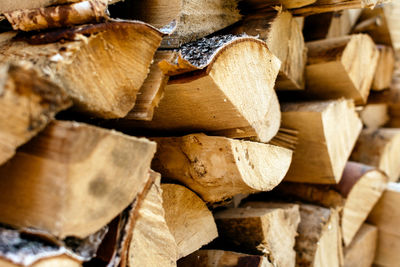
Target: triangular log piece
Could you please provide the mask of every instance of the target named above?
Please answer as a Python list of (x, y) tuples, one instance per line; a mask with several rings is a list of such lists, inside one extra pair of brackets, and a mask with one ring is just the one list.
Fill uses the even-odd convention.
[(379, 59), (371, 89), (376, 91), (380, 91), (386, 89), (388, 89), (391, 85), (395, 61), (395, 56), (392, 48), (388, 46), (378, 45), (377, 47), (379, 51)]
[(285, 181), (330, 184), (338, 183), (342, 175), (343, 170), (361, 130), (362, 124), (356, 112), (352, 100), (338, 100), (315, 102), (309, 102), (287, 103), (282, 104), (282, 126), (286, 128), (298, 130), (298, 143), (294, 152), (291, 166), (285, 178)]
[(163, 177), (179, 181), (201, 196), (203, 200), (209, 203), (219, 202), (231, 198), (235, 195), (253, 193), (259, 191), (269, 191), (281, 182), (290, 166), (292, 152), (288, 149), (272, 145), (248, 141), (237, 140), (221, 137), (215, 137), (202, 134), (194, 134), (181, 137), (151, 138), (158, 143), (158, 149), (152, 164), (152, 168), (161, 173)]
[(208, 209), (206, 205), (196, 194), (185, 187), (180, 185), (170, 184), (162, 184), (161, 187), (162, 191), (163, 205), (165, 212), (165, 219), (170, 230), (175, 239), (178, 249), (178, 259), (186, 256), (197, 250), (202, 246), (207, 244), (218, 236), (217, 228), (212, 214)]
[(112, 131), (80, 123), (64, 121), (55, 121), (33, 140), (21, 148), (12, 159), (0, 168), (0, 222), (19, 227), (30, 227), (47, 231), (60, 238), (71, 236), (83, 238), (98, 230), (113, 219), (120, 212), (129, 205), (146, 184), (151, 161), (156, 149), (156, 144), (147, 140), (128, 136)]
[(367, 103), (359, 113), (364, 126), (367, 128), (372, 129), (377, 129), (383, 126), (389, 121), (388, 108), (388, 104), (384, 103), (371, 104)]

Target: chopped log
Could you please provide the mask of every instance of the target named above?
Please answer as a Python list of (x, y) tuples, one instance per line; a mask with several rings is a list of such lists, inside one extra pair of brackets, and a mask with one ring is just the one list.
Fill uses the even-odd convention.
[(379, 103), (377, 104), (366, 104), (363, 108), (359, 113), (362, 121), (366, 128), (373, 129), (377, 129), (385, 125), (389, 120), (388, 109), (388, 105), (384, 103)]
[(226, 30), (234, 34), (241, 34), (245, 33), (249, 35), (256, 36), (260, 39), (266, 42), (271, 52), (281, 60), (281, 68), (274, 88), (284, 90), (295, 90), (304, 89), (304, 71), (307, 58), (307, 53), (301, 29), (297, 22), (289, 12), (285, 11), (273, 12), (265, 14), (248, 16), (239, 22)]
[(152, 186), (144, 199), (138, 212), (138, 217), (135, 223), (129, 248), (128, 261), (128, 267), (145, 267), (160, 266), (171, 267), (176, 266), (176, 261), (178, 257), (178, 248), (174, 238), (169, 229), (165, 217), (165, 212), (163, 207), (162, 192), (160, 185), (160, 178), (159, 174), (158, 177)]
[(357, 233), (349, 247), (346, 248), (344, 252), (344, 267), (352, 267), (356, 266), (361, 267), (368, 267), (372, 266), (375, 254), (376, 248), (377, 243), (378, 233), (377, 227), (367, 224), (363, 224), (359, 231)]
[(217, 266), (232, 267), (242, 266), (251, 267), (272, 267), (273, 265), (269, 262), (267, 257), (255, 255), (251, 255), (240, 253), (228, 251), (218, 250), (200, 250), (193, 253), (186, 257), (179, 260), (177, 265), (180, 267), (219, 267)]
[(395, 58), (393, 50), (391, 47), (387, 46), (378, 45), (377, 47), (379, 51), (379, 58), (374, 78), (371, 89), (377, 91), (383, 90), (389, 88), (391, 84), (392, 80), (393, 69), (394, 69)]
[(202, 38), (228, 26), (240, 20), (241, 16), (237, 7), (237, 1), (233, 0), (216, 0), (212, 1), (204, 0), (193, 0), (189, 1), (175, 0), (148, 0), (146, 1), (138, 0), (124, 2), (111, 8), (111, 14), (115, 14), (121, 18), (141, 20), (154, 26), (160, 29), (175, 27), (174, 32), (164, 38), (161, 45), (162, 48), (177, 48), (186, 43)]
[[(76, 105), (78, 109), (103, 118), (115, 118), (125, 116), (133, 107), (137, 93), (145, 79), (154, 54), (161, 40), (162, 33), (148, 25), (140, 22), (111, 22), (102, 24), (90, 25), (50, 32), (39, 33), (26, 39), (12, 39), (9, 33), (2, 34), (0, 38), (0, 62), (14, 60), (27, 60), (32, 62), (56, 83), (65, 89)], [(32, 45), (28, 42), (36, 44)]]
[(300, 200), (330, 208), (334, 208), (340, 211), (340, 222), (343, 240), (345, 245), (348, 246), (374, 206), (381, 196), (386, 186), (388, 178), (382, 171), (359, 163), (352, 162), (348, 162), (342, 176), (339, 184), (330, 186), (292, 183), (284, 183), (276, 188), (273, 195), (282, 196), (289, 196)]
[(151, 160), (155, 152), (156, 144), (147, 140), (123, 135), (116, 132), (74, 122), (57, 121), (52, 123), (38, 136), (19, 150), (12, 160), (0, 168), (0, 222), (19, 227), (31, 227), (47, 231), (56, 236), (62, 238), (69, 236), (84, 237), (98, 230), (110, 221), (128, 205), (142, 189), (146, 183)]
[(377, 48), (371, 38), (367, 35), (361, 34), (310, 42), (307, 43), (308, 53), (308, 62), (306, 68), (306, 80), (307, 88), (306, 92), (308, 96), (323, 99), (333, 99), (342, 97), (354, 99), (356, 105), (365, 104), (367, 100), (377, 64), (379, 55)]
[(152, 164), (152, 168), (161, 173), (163, 177), (179, 181), (201, 196), (204, 201), (211, 203), (223, 201), (238, 194), (245, 194), (260, 191), (269, 191), (281, 182), (290, 166), (292, 151), (284, 148), (267, 144), (217, 137), (207, 136), (203, 134), (193, 134), (181, 137), (151, 138), (158, 143), (158, 149)]
[(313, 205), (301, 204), (300, 209), (301, 220), (298, 229), (298, 234), (296, 241), (295, 249), (297, 253), (296, 260), (296, 266), (329, 267), (337, 267), (342, 266), (343, 260), (343, 255), (340, 232), (338, 211)]
[(231, 35), (227, 35), (202, 39), (195, 43), (187, 44), (181, 48), (177, 65), (172, 65), (165, 62), (159, 64), (163, 71), (169, 75), (174, 75), (185, 72), (194, 71), (190, 73), (171, 77), (151, 122), (120, 121), (117, 126), (129, 128), (136, 127), (154, 130), (176, 133), (182, 133), (205, 132), (212, 135), (220, 135), (235, 138), (252, 137), (263, 142), (268, 142), (277, 133), (280, 123), (280, 116), (279, 105), (276, 94), (273, 88), (280, 66), (279, 60), (269, 51), (265, 42), (252, 37), (238, 37)]
[(239, 8), (243, 14), (250, 14), (259, 13), (266, 9), (270, 9), (271, 7), (280, 6), (284, 7), (286, 9), (293, 9), (303, 7), (314, 3), (318, 0), (271, 0), (267, 1), (261, 0), (242, 0), (240, 1), (239, 2)]
[(400, 129), (392, 128), (381, 128), (376, 130), (370, 129), (364, 129), (361, 133), (359, 138), (351, 155), (351, 160), (363, 163), (368, 165), (377, 167), (386, 173), (389, 177), (389, 181), (397, 181), (400, 176), (400, 158), (399, 154), (400, 150)]
[(17, 64), (6, 64), (0, 66), (0, 103), (0, 164), (2, 164), (11, 158), (15, 153), (16, 148), (28, 141), (45, 127), (54, 117), (56, 113), (70, 106), (72, 103), (62, 89), (44, 77), (40, 76), (37, 71), (28, 64), (23, 63)]
[(28, 9), (5, 12), (4, 15), (12, 26), (14, 30), (31, 31), (46, 29), (51, 28), (56, 28), (82, 24), (93, 22), (99, 22), (107, 17), (106, 13), (107, 7), (107, 0), (86, 0), (86, 1), (58, 6)]
[(127, 115), (124, 119), (131, 120), (140, 120), (151, 121), (154, 113), (154, 109), (157, 107), (159, 102), (163, 96), (165, 87), (169, 79), (169, 76), (164, 74), (158, 64), (162, 61), (173, 62), (177, 59), (177, 55), (174, 51), (162, 50), (158, 50), (155, 54), (152, 65), (151, 65), (149, 74), (138, 92), (134, 107)]
[(282, 104), (282, 127), (298, 130), (298, 143), (295, 151), (293, 155), (292, 163), (287, 174), (284, 179), (286, 181), (327, 184), (338, 183), (342, 175), (343, 170), (361, 130), (362, 124), (356, 112), (351, 100), (342, 100), (314, 102), (310, 102), (288, 103)]
[(375, 259), (374, 260), (374, 264), (381, 266), (396, 266), (400, 260), (400, 255), (398, 252), (400, 248), (400, 235), (398, 230), (400, 221), (399, 205), (400, 201), (400, 184), (393, 183), (389, 183), (387, 190), (384, 192), (382, 197), (372, 211), (368, 219), (369, 222), (378, 228), (378, 241)]
[(300, 220), (299, 209), (298, 205), (272, 203), (270, 206), (268, 203), (262, 203), (256, 207), (250, 206), (246, 208), (232, 208), (218, 212), (214, 216), (217, 224), (219, 236), (224, 245), (230, 245), (245, 252), (256, 253), (260, 253), (268, 257), (269, 261), (275, 266), (295, 266), (295, 253), (293, 249), (295, 243), (296, 231)]
[(194, 193), (188, 189), (182, 186), (173, 184), (162, 184), (161, 187), (162, 191), (163, 205), (165, 212), (165, 217), (168, 227), (175, 239), (178, 249), (178, 259), (186, 256), (197, 250), (202, 246), (209, 243), (218, 236), (217, 228), (212, 214), (208, 209), (205, 203)]
[(331, 12), (312, 15), (305, 17), (304, 28), (303, 32), (304, 34), (304, 39), (307, 41), (312, 41), (331, 38), (340, 37), (350, 34), (361, 12), (361, 9), (347, 9), (336, 12)]

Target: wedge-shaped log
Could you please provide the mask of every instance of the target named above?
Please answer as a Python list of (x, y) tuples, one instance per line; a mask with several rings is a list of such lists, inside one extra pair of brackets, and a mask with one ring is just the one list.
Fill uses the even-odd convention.
[(148, 0), (146, 1), (136, 0), (121, 3), (111, 10), (111, 14), (116, 14), (120, 17), (131, 19), (137, 19), (148, 23), (158, 28), (166, 28), (175, 27), (173, 33), (163, 39), (161, 47), (166, 48), (177, 48), (185, 43), (193, 41), (211, 34), (232, 24), (238, 21), (241, 17), (237, 8), (237, 1), (231, 0), (216, 0), (212, 1), (204, 0)]
[(392, 80), (392, 76), (394, 68), (395, 60), (394, 52), (392, 48), (388, 46), (378, 45), (377, 47), (379, 51), (379, 58), (374, 78), (372, 85), (372, 90), (378, 91), (386, 89), (390, 87)]
[(372, 266), (375, 254), (377, 242), (378, 232), (377, 227), (367, 224), (363, 224), (359, 231), (357, 233), (349, 247), (344, 250), (344, 267), (351, 267), (355, 266), (364, 267), (368, 267)]
[(179, 259), (178, 266), (181, 267), (215, 267), (219, 266), (230, 267), (242, 266), (251, 267), (272, 267), (273, 265), (269, 262), (267, 257), (255, 255), (251, 255), (240, 253), (228, 251), (220, 250), (199, 250), (180, 260)]
[(400, 176), (400, 129), (394, 128), (381, 128), (376, 130), (370, 129), (364, 129), (361, 133), (359, 138), (351, 155), (351, 160), (363, 163), (372, 166), (374, 166), (385, 172), (388, 176), (390, 181), (397, 181)]
[(268, 203), (263, 203), (254, 207), (251, 205), (246, 208), (231, 208), (214, 214), (218, 229), (219, 237), (224, 244), (229, 244), (237, 249), (245, 250), (246, 252), (259, 253), (266, 255), (274, 266), (295, 266), (295, 253), (293, 249), (295, 243), (296, 231), (300, 220), (299, 209), (298, 205), (282, 204), (273, 203), (269, 206)]
[(372, 211), (368, 219), (369, 222), (378, 228), (378, 240), (376, 254), (374, 261), (374, 264), (381, 266), (396, 266), (400, 260), (400, 255), (398, 252), (400, 248), (400, 235), (398, 230), (400, 222), (400, 214), (398, 209), (400, 202), (400, 184), (396, 183), (389, 183), (386, 191), (384, 192), (382, 197)]
[(308, 60), (306, 70), (306, 81), (307, 87), (306, 92), (308, 97), (312, 97), (320, 99), (333, 99), (343, 97), (353, 99), (357, 105), (366, 103), (374, 76), (378, 60), (379, 54), (375, 44), (369, 36), (365, 34), (359, 34), (310, 42), (306, 43), (308, 50)]
[(162, 191), (160, 185), (160, 177), (158, 177), (143, 200), (139, 209), (137, 218), (133, 229), (132, 238), (130, 242), (128, 258), (128, 266), (133, 267), (147, 267), (160, 266), (171, 267), (176, 266), (176, 261), (178, 257), (178, 249), (174, 237), (171, 233), (166, 222), (164, 208), (163, 209)]
[(161, 187), (162, 191), (163, 205), (165, 212), (165, 219), (170, 230), (175, 239), (178, 249), (178, 259), (186, 256), (197, 250), (202, 246), (209, 243), (218, 236), (217, 228), (212, 214), (208, 209), (205, 203), (194, 193), (185, 187), (173, 184), (162, 184)]
[(180, 132), (203, 132), (230, 137), (254, 137), (263, 142), (267, 142), (277, 133), (280, 123), (280, 116), (279, 105), (276, 94), (273, 88), (280, 66), (279, 60), (268, 49), (265, 42), (252, 37), (238, 37), (231, 35), (226, 35), (204, 39), (186, 45), (181, 48), (177, 65), (161, 64), (161, 68), (168, 74), (177, 74), (190, 71), (195, 72), (171, 77), (159, 105), (155, 110), (152, 122), (133, 123), (128, 121), (121, 122), (121, 126), (128, 127), (134, 126), (156, 130)]
[(384, 103), (373, 103), (371, 104), (366, 104), (363, 108), (359, 113), (364, 126), (367, 128), (372, 129), (377, 129), (383, 126), (389, 121), (388, 108), (388, 104)]
[(296, 266), (329, 267), (337, 267), (342, 266), (343, 260), (343, 253), (340, 233), (338, 212), (334, 210), (307, 204), (300, 204), (300, 210), (301, 220), (298, 229), (298, 234), (296, 241), (295, 249), (297, 253), (296, 258)]
[(62, 238), (69, 236), (84, 237), (98, 230), (110, 221), (128, 205), (142, 189), (146, 183), (146, 179), (151, 160), (155, 152), (156, 144), (145, 139), (140, 139), (123, 135), (116, 132), (74, 122), (56, 121), (51, 124), (38, 136), (19, 150), (13, 159), (0, 168), (0, 197), (1, 201), (0, 221), (18, 227), (31, 227), (47, 231), (56, 236)]
[(226, 30), (235, 34), (241, 34), (245, 33), (249, 35), (256, 36), (260, 39), (266, 42), (270, 51), (282, 61), (281, 68), (276, 83), (275, 88), (285, 90), (295, 90), (304, 89), (304, 71), (307, 58), (307, 53), (301, 29), (299, 25), (289, 12), (284, 11), (282, 12), (272, 12), (260, 15), (250, 15)]
[(45, 78), (40, 76), (29, 64), (22, 63), (18, 64), (6, 64), (0, 66), (0, 103), (0, 165), (11, 158), (15, 153), (16, 148), (28, 141), (46, 126), (54, 117), (56, 113), (72, 105), (65, 92), (59, 87)]
[[(104, 118), (116, 118), (125, 116), (134, 106), (136, 95), (147, 75), (154, 54), (161, 41), (162, 33), (148, 25), (141, 22), (109, 22), (109, 23), (90, 25), (51, 32), (41, 33), (22, 40), (11, 39), (11, 33), (4, 33), (0, 37), (0, 61), (25, 59), (32, 62), (55, 82), (66, 90), (68, 94), (73, 100), (78, 109), (92, 115)], [(68, 41), (59, 42), (66, 38)], [(27, 42), (36, 43), (32, 45)]]
[(343, 170), (348, 159), (362, 127), (362, 124), (355, 110), (354, 105), (351, 100), (336, 100), (334, 101), (310, 102), (288, 103), (282, 105), (282, 126), (288, 128), (298, 130), (298, 141), (288, 173), (285, 178), (286, 181), (329, 184), (338, 183), (342, 175)]
[(290, 196), (310, 203), (314, 203), (329, 208), (337, 208), (340, 212), (340, 221), (343, 240), (347, 247), (351, 242), (359, 229), (368, 216), (370, 212), (381, 196), (386, 187), (388, 177), (382, 171), (363, 164), (352, 162), (348, 162), (345, 169), (339, 184), (330, 186), (290, 183), (284, 183), (277, 187), (275, 192), (277, 195)]
[(261, 191), (269, 191), (281, 182), (290, 166), (292, 151), (278, 146), (247, 141), (228, 139), (230, 138), (207, 136), (203, 134), (193, 134), (182, 137), (160, 138), (152, 138), (158, 145), (158, 149), (152, 164), (152, 168), (161, 173), (164, 177), (179, 181), (200, 195), (204, 201), (212, 203), (225, 200), (239, 194), (246, 194)]

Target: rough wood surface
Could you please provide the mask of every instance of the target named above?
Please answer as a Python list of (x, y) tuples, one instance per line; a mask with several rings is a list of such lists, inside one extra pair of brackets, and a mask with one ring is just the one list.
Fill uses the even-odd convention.
[(242, 266), (251, 267), (272, 267), (273, 265), (268, 261), (267, 257), (255, 255), (251, 255), (240, 253), (228, 251), (218, 250), (199, 250), (186, 257), (179, 260), (178, 265), (180, 267), (219, 267), (217, 266), (232, 267)]
[(381, 128), (376, 130), (370, 129), (363, 129), (351, 155), (351, 160), (363, 163), (371, 166), (375, 166), (385, 172), (388, 176), (390, 181), (397, 181), (400, 176), (400, 129), (394, 128)]
[(44, 230), (61, 238), (68, 236), (84, 237), (98, 230), (110, 221), (130, 203), (145, 185), (151, 160), (155, 152), (156, 144), (147, 140), (128, 136), (112, 131), (74, 122), (56, 121), (49, 125), (41, 134), (19, 150), (14, 158), (0, 168), (0, 207), (0, 220), (5, 223), (21, 227), (31, 227)]
[(162, 191), (163, 205), (165, 212), (165, 217), (168, 227), (175, 239), (178, 249), (178, 259), (186, 256), (197, 250), (202, 246), (207, 244), (218, 236), (217, 228), (212, 214), (208, 209), (205, 203), (194, 193), (188, 189), (182, 186), (173, 184), (162, 184), (161, 187)]
[(367, 224), (363, 224), (359, 231), (357, 233), (349, 247), (346, 248), (344, 252), (344, 267), (352, 267), (356, 266), (361, 267), (368, 267), (372, 266), (375, 254), (377, 242), (378, 232), (377, 227)]
[(25, 143), (42, 130), (54, 117), (56, 113), (72, 105), (65, 92), (59, 87), (45, 78), (40, 76), (38, 72), (28, 64), (24, 63), (18, 64), (6, 64), (0, 66), (0, 130), (0, 164), (4, 163), (14, 155), (16, 148)]
[(161, 66), (164, 71), (179, 72), (196, 69), (199, 70), (188, 74), (171, 77), (165, 89), (164, 96), (155, 110), (152, 122), (139, 122), (135, 124), (121, 120), (119, 126), (128, 128), (133, 126), (141, 128), (170, 132), (189, 133), (202, 131), (214, 135), (219, 135), (236, 138), (243, 137), (254, 137), (257, 141), (268, 142), (277, 133), (280, 123), (280, 115), (278, 99), (273, 88), (280, 66), (279, 60), (268, 49), (263, 41), (250, 37), (219, 36), (209, 39), (202, 39), (197, 42), (183, 47), (180, 52), (183, 55), (176, 66)]
[(218, 212), (214, 215), (218, 227), (219, 237), (224, 244), (232, 246), (238, 249), (254, 253), (261, 253), (267, 257), (274, 266), (295, 266), (295, 253), (293, 249), (295, 242), (295, 238), (297, 234), (296, 230), (300, 221), (299, 209), (298, 205), (279, 204), (257, 203), (253, 205), (249, 204), (246, 208), (232, 208)]
[(377, 48), (371, 38), (365, 34), (359, 34), (310, 42), (306, 43), (308, 50), (308, 59), (306, 71), (307, 96), (322, 99), (333, 99), (343, 97), (354, 99), (356, 104), (365, 104), (367, 100), (377, 64), (379, 55)]
[(294, 152), (292, 162), (287, 175), (284, 179), (287, 181), (328, 184), (337, 183), (340, 179), (347, 160), (351, 152), (363, 125), (362, 124), (356, 112), (351, 100), (338, 100), (315, 102), (282, 103), (282, 126), (286, 128), (298, 130), (298, 143)]
[(377, 91), (387, 89), (391, 86), (393, 72), (394, 68), (395, 60), (394, 52), (392, 48), (388, 46), (378, 45), (377, 47), (379, 51), (379, 58), (374, 78), (371, 89)]
[(161, 173), (163, 177), (179, 181), (200, 195), (204, 201), (213, 203), (225, 200), (239, 194), (253, 193), (259, 191), (269, 191), (281, 182), (290, 165), (292, 152), (287, 149), (271, 145), (247, 141), (235, 140), (222, 137), (213, 137), (202, 134), (193, 134), (182, 137), (160, 138), (151, 138), (158, 143), (158, 149), (152, 164), (152, 168)]
[(272, 7), (281, 6), (285, 8), (286, 9), (293, 9), (303, 7), (314, 3), (318, 0), (271, 0), (267, 1), (261, 0), (243, 0), (239, 1), (239, 7), (242, 13), (247, 14), (261, 13), (262, 12), (266, 9), (270, 9)]
[(375, 129), (377, 129), (383, 126), (389, 121), (388, 108), (388, 104), (384, 103), (370, 104), (367, 103), (359, 113), (361, 119), (363, 123), (366, 128)]
[(0, 14), (4, 14), (3, 13), (17, 10), (28, 9), (38, 8), (45, 7), (53, 5), (62, 4), (73, 3), (83, 1), (81, 0), (38, 0), (34, 1), (18, 0), (3, 0), (0, 9)]
[[(160, 43), (162, 36), (160, 32), (150, 26), (140, 22), (111, 22), (102, 24), (89, 25), (56, 31), (36, 34), (26, 39), (12, 39), (13, 35), (9, 33), (5, 33), (0, 36), (0, 62), (12, 60), (25, 60), (33, 62), (36, 67), (42, 71), (53, 81), (65, 89), (79, 110), (104, 118), (112, 118), (123, 117), (132, 109), (139, 89), (147, 76), (149, 67), (155, 52)], [(34, 42), (36, 45), (28, 44)]]

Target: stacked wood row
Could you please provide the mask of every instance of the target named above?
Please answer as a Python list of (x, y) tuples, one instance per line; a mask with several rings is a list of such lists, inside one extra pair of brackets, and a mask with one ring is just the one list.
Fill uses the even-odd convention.
[(238, 0), (124, 0), (43, 0), (37, 1), (5, 0), (0, 7), (0, 121), (0, 265), (8, 267), (24, 266), (43, 267), (53, 266), (162, 267), (186, 266), (203, 267), (286, 267), (397, 266), (399, 259), (397, 251), (400, 246), (399, 216), (400, 140), (400, 28), (399, 24), (400, 4), (386, 0)]

